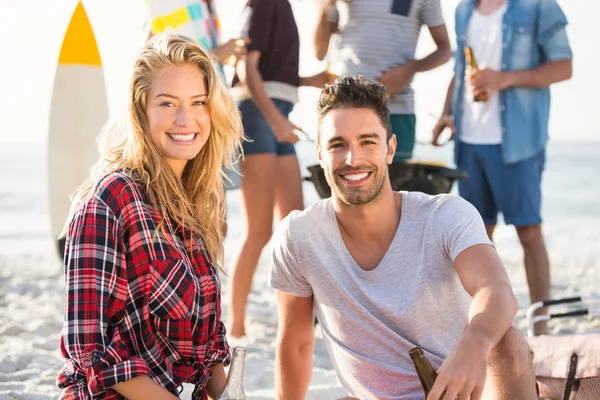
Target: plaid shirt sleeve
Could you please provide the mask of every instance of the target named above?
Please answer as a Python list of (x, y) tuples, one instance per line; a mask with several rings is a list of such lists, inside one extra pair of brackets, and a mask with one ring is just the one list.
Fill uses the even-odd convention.
[(221, 311), (219, 308), (217, 322), (217, 326), (212, 336), (210, 345), (206, 355), (205, 364), (208, 367), (219, 364), (229, 365), (231, 359), (229, 346), (226, 339), (226, 329), (224, 324), (221, 320)]
[(141, 357), (131, 355), (122, 338), (117, 324), (123, 317), (129, 289), (126, 274), (124, 248), (121, 229), (118, 220), (106, 204), (97, 198), (93, 198), (81, 208), (72, 221), (69, 230), (65, 263), (66, 294), (65, 319), (61, 341), (61, 350), (71, 377), (84, 377), (92, 396), (98, 395), (108, 390), (117, 383), (127, 381), (137, 376), (148, 373), (149, 369), (147, 364)]

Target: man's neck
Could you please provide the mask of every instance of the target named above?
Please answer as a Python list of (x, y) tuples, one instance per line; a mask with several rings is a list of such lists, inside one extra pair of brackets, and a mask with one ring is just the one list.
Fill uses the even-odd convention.
[(334, 199), (334, 206), (337, 218), (340, 228), (344, 230), (346, 234), (352, 238), (360, 238), (367, 241), (376, 241), (381, 238), (384, 239), (390, 234), (395, 234), (398, 227), (401, 213), (402, 199), (401, 195), (393, 191), (387, 182), (382, 191), (379, 197), (369, 204), (360, 206), (349, 206), (343, 203), (338, 199)]
[(477, 5), (477, 11), (482, 14), (488, 14), (493, 12), (499, 9), (504, 3), (508, 1), (509, 0), (478, 0)]

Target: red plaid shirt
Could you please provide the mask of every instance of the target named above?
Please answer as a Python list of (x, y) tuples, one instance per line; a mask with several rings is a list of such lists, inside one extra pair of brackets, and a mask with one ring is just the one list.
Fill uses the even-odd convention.
[[(156, 229), (161, 217), (151, 205), (142, 188), (126, 172), (108, 174), (97, 186), (93, 197), (79, 208), (70, 225), (65, 258), (66, 295), (65, 320), (60, 345), (65, 364), (57, 379), (62, 399), (125, 399), (112, 386), (145, 373), (174, 394), (183, 382), (195, 383), (194, 399), (207, 399), (205, 386), (211, 375), (209, 367), (220, 363), (228, 364), (230, 360), (224, 325), (221, 321), (220, 284), (217, 272), (209, 260), (202, 241), (189, 239), (189, 232), (166, 225), (166, 235)], [(184, 250), (193, 245), (193, 258)]]

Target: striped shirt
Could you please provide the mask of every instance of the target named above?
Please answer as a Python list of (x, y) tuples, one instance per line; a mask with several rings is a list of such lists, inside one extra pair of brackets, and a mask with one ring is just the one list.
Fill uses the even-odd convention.
[(174, 394), (183, 382), (195, 383), (194, 400), (207, 399), (205, 387), (211, 375), (210, 366), (229, 363), (230, 358), (224, 327), (221, 321), (220, 284), (217, 272), (210, 261), (202, 240), (191, 236), (189, 231), (166, 224), (165, 233), (156, 229), (161, 219), (140, 185), (127, 173), (117, 172), (106, 175), (96, 186), (93, 197), (81, 206), (71, 221), (66, 243), (65, 268), (66, 289), (64, 326), (60, 342), (61, 353), (65, 363), (57, 378), (58, 387), (62, 389), (60, 399), (125, 399), (111, 386), (145, 374)]
[[(408, 60), (414, 59), (415, 51), (421, 28), (424, 24), (430, 27), (443, 25), (444, 21), (439, 0), (352, 0), (351, 2), (337, 1), (336, 5), (339, 16), (338, 28), (341, 38), (339, 53), (339, 60), (342, 65), (342, 74), (348, 76), (361, 74), (369, 78), (373, 78), (385, 71)], [(413, 91), (409, 84), (401, 93), (389, 102), (390, 114), (414, 114), (414, 98)]]

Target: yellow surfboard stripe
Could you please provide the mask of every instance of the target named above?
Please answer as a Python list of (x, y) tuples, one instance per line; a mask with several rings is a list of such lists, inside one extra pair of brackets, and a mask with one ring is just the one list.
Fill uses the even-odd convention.
[(156, 18), (152, 22), (152, 29), (154, 34), (158, 34), (162, 32), (169, 26), (174, 29), (183, 24), (190, 21), (190, 17), (187, 8), (181, 8), (168, 15), (166, 15)]
[(61, 49), (58, 63), (64, 65), (80, 65), (101, 66), (101, 60), (94, 34), (90, 22), (81, 2), (79, 2), (72, 17), (66, 32)]

